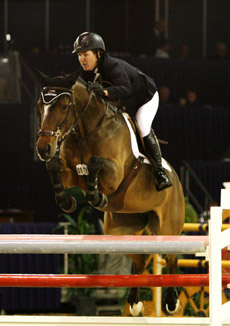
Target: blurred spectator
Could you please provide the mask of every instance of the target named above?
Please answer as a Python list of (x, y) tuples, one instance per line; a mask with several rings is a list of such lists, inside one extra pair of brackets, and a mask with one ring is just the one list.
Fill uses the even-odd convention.
[(160, 20), (155, 22), (154, 27), (151, 31), (147, 32), (144, 37), (146, 38), (146, 54), (153, 56), (155, 56), (154, 55), (156, 51), (158, 47), (159, 49), (160, 44), (165, 38), (165, 33), (167, 25), (165, 20), (164, 19), (160, 19)]
[(161, 40), (164, 39), (164, 34), (166, 30), (167, 24), (166, 26), (166, 21), (163, 19), (158, 20), (160, 21), (156, 21), (154, 29), (154, 33), (156, 37), (157, 40)]
[(186, 96), (186, 105), (190, 106), (197, 105), (198, 103), (197, 92), (195, 90), (191, 89), (187, 91)]
[(178, 101), (179, 106), (186, 106), (186, 98), (184, 97), (180, 97)]
[(223, 42), (217, 42), (216, 44), (215, 53), (212, 58), (212, 59), (223, 60), (230, 59), (230, 58), (227, 52), (227, 45)]
[(184, 43), (180, 45), (179, 49), (178, 58), (183, 59), (191, 58), (190, 57), (190, 50), (188, 45)]
[(171, 101), (171, 91), (169, 87), (164, 85), (159, 88), (159, 101), (160, 105), (168, 105), (172, 104)]
[(161, 41), (158, 48), (156, 50), (154, 57), (157, 58), (163, 58), (167, 59), (170, 58), (170, 53), (169, 55), (170, 48), (170, 44), (169, 40), (165, 39)]
[(189, 89), (188, 91), (187, 89), (186, 96), (184, 97), (179, 98), (179, 105), (182, 106), (195, 106), (199, 105), (198, 100), (197, 92), (193, 89)]

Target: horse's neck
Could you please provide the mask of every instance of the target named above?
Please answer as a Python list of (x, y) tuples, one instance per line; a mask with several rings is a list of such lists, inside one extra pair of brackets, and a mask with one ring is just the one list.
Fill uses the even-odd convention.
[(80, 86), (82, 87), (80, 91), (74, 91), (76, 92), (76, 96), (75, 98), (77, 114), (78, 116), (81, 115), (81, 117), (79, 120), (79, 124), (81, 124), (81, 127), (85, 134), (93, 130), (98, 124), (104, 115), (106, 111), (106, 104), (95, 96), (94, 94), (90, 95), (86, 89), (84, 88), (86, 87)]

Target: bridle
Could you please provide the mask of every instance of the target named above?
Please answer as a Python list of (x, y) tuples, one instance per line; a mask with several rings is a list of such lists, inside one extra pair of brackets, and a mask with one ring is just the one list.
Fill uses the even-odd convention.
[[(80, 129), (78, 125), (78, 122), (82, 117), (85, 113), (92, 99), (93, 91), (90, 91), (88, 99), (86, 104), (82, 111), (78, 115), (76, 108), (76, 104), (73, 97), (74, 91), (63, 87), (44, 87), (41, 93), (41, 97), (43, 104), (50, 104), (54, 105), (60, 98), (60, 97), (65, 95), (69, 97), (70, 101), (68, 105), (68, 110), (64, 119), (57, 127), (56, 131), (49, 130), (45, 129), (39, 129), (38, 136), (46, 136), (59, 137), (57, 145), (59, 150), (61, 144), (64, 140), (68, 134), (73, 133), (75, 134), (78, 140), (82, 142), (84, 140), (88, 139), (100, 126), (106, 116), (107, 106), (106, 104), (106, 109), (102, 117), (99, 121), (95, 128), (85, 136), (81, 135)], [(62, 133), (61, 128), (67, 123), (69, 115), (71, 109), (73, 109), (74, 118), (75, 118), (73, 123), (69, 129), (63, 134)], [(47, 91), (54, 91), (57, 95), (49, 101), (45, 100), (45, 95)]]

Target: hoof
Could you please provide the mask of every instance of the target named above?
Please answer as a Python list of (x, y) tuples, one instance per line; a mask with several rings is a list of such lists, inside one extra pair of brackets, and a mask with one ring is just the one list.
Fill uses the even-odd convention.
[(76, 210), (77, 206), (77, 202), (75, 198), (72, 196), (70, 196), (72, 205), (71, 206), (70, 208), (66, 209), (61, 206), (62, 211), (64, 211), (66, 213), (72, 213)]
[(97, 202), (90, 200), (88, 200), (89, 196), (88, 198), (86, 197), (87, 200), (90, 204), (91, 205), (96, 208), (105, 208), (108, 204), (108, 199), (106, 195), (100, 193), (98, 194), (98, 198)]
[(176, 305), (174, 310), (170, 310), (168, 306), (168, 304), (166, 304), (166, 311), (167, 311), (169, 315), (173, 315), (180, 312), (182, 307), (182, 305), (179, 299), (177, 299)]
[(106, 207), (108, 204), (108, 199), (106, 195), (102, 194), (100, 195), (102, 195), (101, 198), (101, 202), (99, 206), (95, 206), (95, 207), (102, 208)]
[(137, 304), (135, 303), (131, 305), (130, 303), (129, 310), (130, 312), (133, 317), (143, 316), (144, 312), (144, 306), (142, 302), (140, 300)]

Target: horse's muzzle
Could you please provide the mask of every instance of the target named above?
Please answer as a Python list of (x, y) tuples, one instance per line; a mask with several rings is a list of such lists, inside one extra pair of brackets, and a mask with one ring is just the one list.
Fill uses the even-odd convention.
[(37, 149), (37, 153), (40, 159), (44, 161), (46, 161), (50, 160), (52, 156), (51, 153), (51, 145), (49, 144), (44, 145), (46, 146), (39, 146), (38, 142), (36, 148)]

